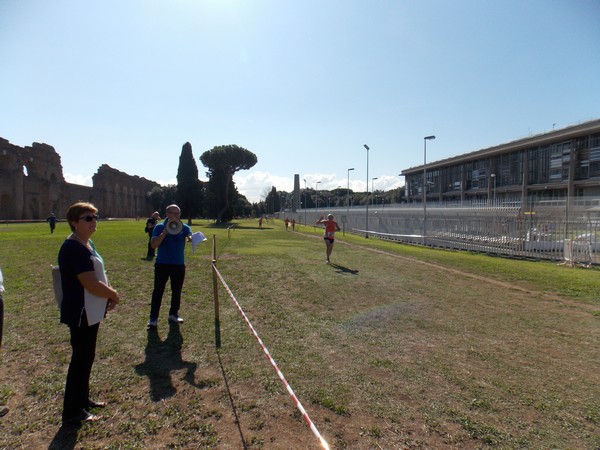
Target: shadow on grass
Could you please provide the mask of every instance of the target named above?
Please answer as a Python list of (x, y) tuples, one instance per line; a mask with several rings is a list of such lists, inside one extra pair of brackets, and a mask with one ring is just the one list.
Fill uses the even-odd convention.
[(236, 407), (230, 389), (227, 377), (219, 352), (217, 350), (217, 356), (219, 360), (219, 364), (222, 372), (223, 378), (232, 410), (232, 412), (235, 418), (236, 425), (238, 429), (240, 436), (242, 447), (245, 450), (248, 448), (244, 437)]
[(48, 450), (71, 450), (75, 448), (77, 441), (79, 430), (81, 426), (71, 425), (62, 425), (58, 431), (49, 445)]
[(200, 388), (195, 382), (195, 372), (197, 367), (196, 363), (185, 361), (182, 358), (181, 350), (183, 345), (183, 339), (178, 324), (170, 322), (167, 338), (162, 342), (159, 336), (157, 329), (148, 329), (148, 339), (145, 351), (145, 361), (135, 367), (136, 373), (148, 376), (150, 383), (150, 396), (152, 401), (157, 402), (170, 397), (176, 393), (176, 389), (173, 385), (171, 377), (171, 371), (186, 368), (187, 372), (184, 378), (190, 385)]
[(360, 272), (357, 270), (352, 269), (333, 263), (331, 263), (330, 266), (334, 268), (338, 273), (347, 273), (349, 274), (356, 275)]

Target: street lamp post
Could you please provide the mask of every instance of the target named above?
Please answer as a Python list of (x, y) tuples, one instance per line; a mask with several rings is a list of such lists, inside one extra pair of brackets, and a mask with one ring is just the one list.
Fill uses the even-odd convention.
[(318, 184), (322, 182), (317, 180), (315, 189), (316, 193), (316, 210), (318, 216)]
[[(372, 183), (372, 188), (371, 190), (372, 194), (375, 194), (374, 193), (373, 182), (379, 178), (377, 177), (375, 177), (371, 179)], [(372, 205), (375, 205), (375, 196), (373, 195), (372, 200)]]
[(307, 217), (306, 219), (307, 211), (306, 195), (307, 193), (307, 184), (306, 179), (303, 179), (305, 183), (304, 201), (304, 215), (305, 221), (304, 225), (306, 226), (307, 222), (306, 223)]
[(369, 176), (368, 172), (369, 164), (369, 153), (370, 147), (366, 144), (364, 144), (364, 147), (367, 151), (367, 178), (366, 189), (367, 193), (366, 200), (366, 230), (365, 238), (369, 237), (368, 233), (369, 227), (369, 197), (368, 184)]
[(427, 231), (426, 225), (427, 219), (426, 204), (427, 200), (426, 189), (426, 165), (427, 161), (426, 154), (426, 145), (428, 140), (435, 140), (435, 135), (431, 135), (424, 137), (424, 157), (423, 180), (422, 186), (423, 204), (423, 245), (426, 245), (426, 229)]

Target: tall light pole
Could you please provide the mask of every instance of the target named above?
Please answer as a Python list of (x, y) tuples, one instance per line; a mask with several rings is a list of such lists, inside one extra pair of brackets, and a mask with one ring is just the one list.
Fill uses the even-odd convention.
[(350, 168), (348, 169), (347, 170), (347, 214), (349, 214), (349, 172), (355, 170), (354, 168)]
[(496, 176), (495, 174), (491, 174), (490, 176), (493, 180), (493, 206), (496, 206)]
[(307, 188), (307, 184), (306, 179), (303, 179), (305, 183), (304, 201), (304, 215), (305, 221), (304, 225), (306, 226), (306, 218), (307, 210), (306, 212), (307, 207), (306, 198)]
[(368, 186), (369, 176), (368, 172), (369, 164), (369, 146), (366, 144), (364, 144), (364, 147), (367, 151), (367, 178), (366, 189), (367, 193), (366, 200), (366, 233), (365, 238), (369, 237), (368, 233), (369, 225), (369, 195)]
[(316, 193), (316, 211), (318, 214), (318, 184), (322, 182), (317, 180), (315, 189)]
[(427, 141), (436, 139), (434, 135), (424, 137), (424, 157), (423, 180), (422, 187), (423, 193), (422, 191), (423, 197), (423, 245), (426, 245), (426, 224), (427, 220), (426, 205), (427, 200), (426, 189), (426, 160), (427, 162), (426, 155)]
[[(373, 182), (379, 178), (377, 177), (375, 177), (371, 179), (372, 183), (372, 188), (371, 190), (372, 194), (375, 194), (374, 193)], [(373, 195), (372, 200), (372, 205), (374, 205), (375, 197), (374, 195)]]

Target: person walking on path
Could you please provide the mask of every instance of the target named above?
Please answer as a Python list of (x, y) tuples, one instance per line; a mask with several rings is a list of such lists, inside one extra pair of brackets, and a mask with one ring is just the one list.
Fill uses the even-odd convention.
[(338, 223), (334, 220), (334, 216), (330, 213), (325, 220), (322, 215), (316, 223), (318, 225), (322, 224), (325, 228), (324, 236), (324, 240), (326, 245), (326, 264), (330, 264), (330, 258), (333, 248), (335, 236), (335, 232), (340, 230)]
[(181, 296), (186, 270), (184, 258), (185, 242), (191, 242), (192, 230), (187, 224), (181, 223), (181, 229), (177, 234), (171, 234), (167, 229), (167, 222), (174, 220), (180, 221), (181, 210), (175, 203), (166, 207), (166, 220), (154, 226), (151, 242), (152, 248), (157, 249), (154, 273), (154, 286), (152, 294), (150, 316), (147, 326), (148, 330), (157, 328), (158, 319), (166, 283), (170, 278), (171, 286), (171, 302), (168, 319), (172, 323), (183, 323), (183, 319), (179, 315)]
[(54, 213), (52, 212), (48, 218), (47, 219), (48, 224), (49, 222), (50, 231), (51, 235), (54, 232), (56, 224), (56, 218)]

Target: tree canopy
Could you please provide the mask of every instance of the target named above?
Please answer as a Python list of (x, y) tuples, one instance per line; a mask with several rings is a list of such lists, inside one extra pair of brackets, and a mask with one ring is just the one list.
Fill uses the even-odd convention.
[(177, 202), (181, 209), (182, 213), (182, 217), (187, 217), (190, 226), (192, 219), (201, 210), (202, 202), (202, 183), (198, 177), (198, 169), (192, 151), (191, 143), (187, 142), (183, 145), (181, 154), (179, 158), (179, 163), (177, 175)]
[(205, 152), (200, 156), (200, 160), (204, 166), (208, 168), (207, 176), (209, 177), (209, 190), (212, 206), (210, 208), (218, 222), (227, 221), (231, 219), (233, 215), (233, 211), (228, 211), (231, 202), (235, 202), (237, 194), (233, 180), (233, 175), (240, 170), (247, 170), (253, 167), (257, 162), (257, 156), (250, 151), (242, 147), (233, 144), (231, 145), (217, 146), (210, 150)]

